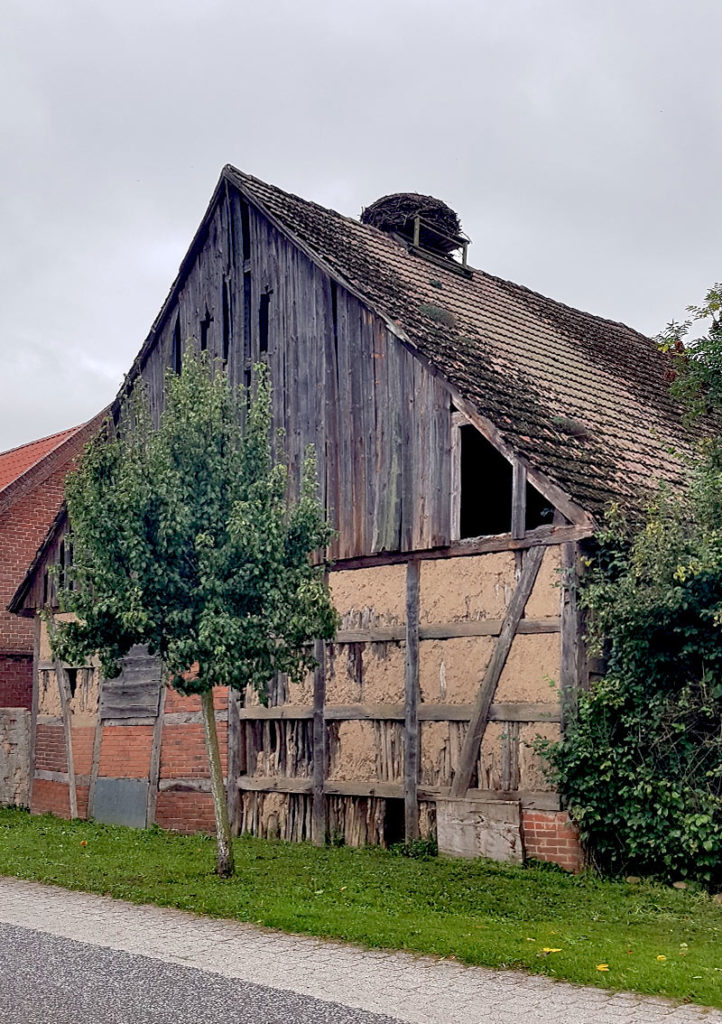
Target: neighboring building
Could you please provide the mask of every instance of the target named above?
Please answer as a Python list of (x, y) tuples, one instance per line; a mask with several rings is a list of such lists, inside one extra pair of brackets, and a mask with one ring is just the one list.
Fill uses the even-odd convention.
[(4, 755), (0, 763), (0, 803), (28, 803), (27, 764), (30, 710), (32, 706), (34, 623), (10, 614), (7, 606), (55, 518), (63, 501), (64, 480), (73, 462), (89, 438), (92, 424), (63, 431), (0, 454), (0, 748)]
[[(377, 203), (361, 224), (226, 167), (169, 295), (133, 365), (117, 402), (140, 376), (147, 382), (155, 417), (163, 407), (163, 372), (179, 368), (186, 339), (223, 361), (234, 384), (248, 384), (259, 360), (270, 367), (275, 425), (285, 429), (292, 488), (297, 486), (306, 444), (316, 445), (322, 499), (337, 530), (330, 584), (344, 624), (315, 675), (300, 686), (274, 680), (270, 708), (260, 707), (252, 695), (217, 693), (233, 827), (293, 839), (340, 835), (347, 843), (387, 842), (437, 831), (442, 848), (519, 860), (525, 853), (575, 868), (581, 861), (576, 836), (531, 744), (536, 735), (559, 736), (565, 706), (589, 679), (575, 595), (582, 548), (610, 500), (633, 509), (654, 478), (681, 479), (672, 450), (686, 444), (679, 411), (667, 392), (665, 361), (650, 340), (620, 324), (591, 316), (464, 265), (449, 255), (465, 241), (450, 235), (444, 204), (411, 195)], [(34, 810), (92, 812), (97, 818), (188, 829), (213, 827), (198, 701), (164, 688), (157, 665), (136, 650), (119, 680), (98, 681), (94, 670), (75, 666), (58, 682), (44, 639), (39, 650)], [(11, 606), (29, 619), (54, 598), (48, 566), (64, 559), (64, 521), (59, 519)], [(419, 215), (397, 216), (410, 203)]]

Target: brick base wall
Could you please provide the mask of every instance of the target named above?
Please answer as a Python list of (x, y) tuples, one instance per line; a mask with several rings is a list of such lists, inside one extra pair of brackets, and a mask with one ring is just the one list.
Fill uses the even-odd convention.
[(578, 872), (584, 867), (584, 858), (576, 827), (570, 820), (568, 811), (552, 811), (522, 810), (522, 833), (526, 857), (554, 863), (571, 872)]
[(70, 814), (69, 801), (69, 788), (68, 783), (35, 779), (32, 786), (31, 811), (34, 814), (50, 813), (58, 817), (69, 818)]
[(211, 833), (215, 833), (215, 821), (212, 797), (208, 794), (192, 792), (162, 792), (158, 794), (156, 819), (159, 827), (176, 830), (185, 833), (190, 833), (199, 831)]
[(24, 708), (30, 710), (32, 706), (32, 655), (0, 654), (0, 707)]

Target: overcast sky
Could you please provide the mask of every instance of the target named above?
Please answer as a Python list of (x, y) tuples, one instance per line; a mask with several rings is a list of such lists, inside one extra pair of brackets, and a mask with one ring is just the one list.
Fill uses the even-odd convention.
[(471, 240), (470, 262), (571, 304), (654, 334), (721, 277), (722, 0), (281, 0), (166, 0), (2, 0), (0, 43), (0, 354), (0, 450), (84, 421), (111, 400), (150, 327), (226, 162), (351, 216), (388, 191), (433, 193), (456, 209)]

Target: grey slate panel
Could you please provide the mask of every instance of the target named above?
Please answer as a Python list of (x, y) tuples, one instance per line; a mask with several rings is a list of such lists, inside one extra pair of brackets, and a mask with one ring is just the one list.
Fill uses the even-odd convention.
[(146, 813), (149, 784), (147, 780), (101, 778), (97, 778), (94, 801), (94, 817), (96, 821), (108, 824), (115, 824), (142, 828), (146, 827)]

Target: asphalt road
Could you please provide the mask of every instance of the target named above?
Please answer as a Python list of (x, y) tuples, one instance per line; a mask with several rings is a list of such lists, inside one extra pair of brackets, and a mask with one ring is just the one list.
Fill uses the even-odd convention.
[(184, 1024), (312, 1024), (393, 1024), (394, 1019), (285, 991), (225, 978), (188, 967), (179, 966), (148, 957), (108, 949), (7, 924), (0, 924), (0, 1023), (7, 1024)]

